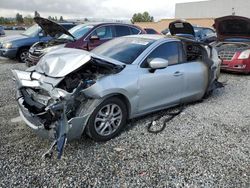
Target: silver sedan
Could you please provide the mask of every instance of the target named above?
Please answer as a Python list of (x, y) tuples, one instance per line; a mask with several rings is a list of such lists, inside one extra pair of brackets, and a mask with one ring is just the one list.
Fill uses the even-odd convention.
[(78, 138), (85, 132), (93, 139), (99, 141), (105, 141), (110, 139), (117, 135), (126, 124), (126, 120), (171, 107), (181, 104), (199, 100), (213, 91), (215, 82), (218, 79), (220, 62), (216, 51), (212, 47), (191, 40), (176, 38), (170, 38), (158, 35), (142, 35), (140, 36), (130, 36), (118, 38), (108, 42), (98, 47), (91, 52), (66, 48), (53, 51), (44, 56), (40, 61), (37, 66), (32, 67), (25, 71), (13, 70), (18, 89), (17, 96), (20, 114), (27, 125), (40, 135), (57, 139), (65, 135), (68, 139), (73, 139)]

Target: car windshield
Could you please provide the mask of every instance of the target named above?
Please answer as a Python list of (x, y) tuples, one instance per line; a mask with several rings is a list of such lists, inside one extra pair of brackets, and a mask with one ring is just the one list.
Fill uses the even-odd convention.
[(94, 53), (98, 55), (105, 56), (127, 64), (132, 64), (135, 59), (148, 47), (156, 40), (150, 39), (131, 37), (122, 37), (110, 41), (103, 44), (91, 51)]
[[(70, 29), (69, 31), (75, 38), (77, 40), (87, 33), (88, 31), (94, 27), (93, 25), (89, 25), (83, 24), (85, 25), (78, 25)], [(61, 35), (58, 39), (62, 39), (65, 40), (63, 39), (69, 40), (73, 40), (71, 36), (65, 34)]]
[(34, 37), (38, 35), (38, 34), (41, 30), (40, 26), (39, 26), (36, 24), (34, 25), (29, 28), (23, 33), (21, 34), (23, 35), (31, 37)]

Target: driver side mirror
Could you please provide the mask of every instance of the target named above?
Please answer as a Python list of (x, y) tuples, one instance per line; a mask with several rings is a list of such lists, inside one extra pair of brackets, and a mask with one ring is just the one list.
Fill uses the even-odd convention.
[(93, 35), (90, 37), (90, 41), (96, 41), (101, 39), (97, 36), (97, 35)]
[(168, 65), (168, 60), (167, 60), (160, 58), (156, 58), (152, 59), (149, 63), (149, 67), (154, 70), (157, 69), (163, 69), (167, 67)]

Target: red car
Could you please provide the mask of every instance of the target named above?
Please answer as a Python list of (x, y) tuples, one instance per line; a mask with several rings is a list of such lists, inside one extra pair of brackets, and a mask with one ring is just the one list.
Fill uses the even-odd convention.
[(40, 42), (36, 43), (30, 48), (28, 56), (26, 63), (27, 66), (32, 66), (37, 64), (37, 63), (43, 55), (55, 49), (64, 47), (81, 49), (85, 50), (90, 51), (96, 47), (114, 38), (128, 35), (145, 34), (145, 31), (139, 27), (134, 25), (121, 23), (91, 23), (81, 24), (74, 27), (69, 30), (69, 31), (65, 29), (58, 24), (54, 22), (44, 18), (39, 17), (34, 20), (39, 24), (39, 25), (47, 34), (57, 36), (55, 39), (48, 42)]
[(151, 28), (144, 28), (144, 29), (146, 32), (146, 34), (162, 34), (158, 32), (154, 29), (152, 28)]
[(215, 19), (214, 29), (216, 29), (218, 40), (214, 45), (218, 51), (220, 58), (222, 59), (221, 70), (235, 72), (250, 73), (250, 19), (248, 18), (237, 16), (226, 16)]

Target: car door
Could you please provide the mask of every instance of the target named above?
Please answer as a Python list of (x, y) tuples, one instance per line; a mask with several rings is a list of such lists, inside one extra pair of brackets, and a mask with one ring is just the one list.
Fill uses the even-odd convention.
[(107, 26), (101, 26), (95, 29), (91, 34), (87, 40), (88, 40), (88, 49), (89, 51), (102, 44), (112, 39), (114, 36), (113, 26), (109, 25), (105, 25)]
[[(151, 52), (145, 59), (141, 64), (139, 68), (140, 72), (138, 84), (139, 84), (139, 99), (138, 110), (140, 114), (144, 112), (158, 109), (177, 104), (179, 104), (181, 99), (184, 85), (183, 76), (183, 70), (181, 69), (180, 58), (180, 52), (181, 42), (167, 42), (160, 45)], [(163, 69), (158, 69), (153, 72), (148, 70), (150, 70), (148, 63), (155, 58), (162, 58), (169, 61), (169, 66)]]

